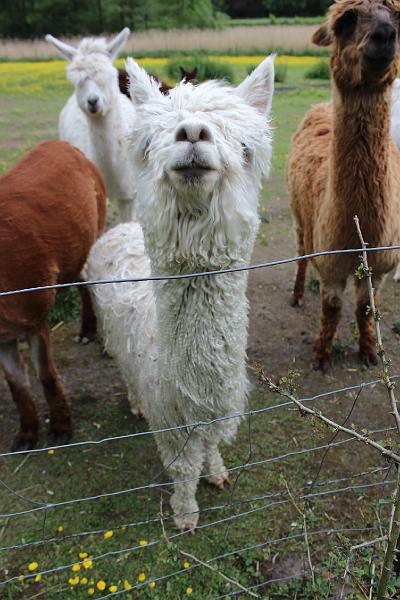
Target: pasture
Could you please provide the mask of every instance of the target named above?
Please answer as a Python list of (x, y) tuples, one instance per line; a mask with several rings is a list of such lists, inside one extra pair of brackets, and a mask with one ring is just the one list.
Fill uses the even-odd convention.
[[(343, 442), (328, 451), (319, 448), (332, 441), (333, 433), (304, 418), (292, 406), (274, 407), (285, 402), (260, 385), (254, 373), (249, 408), (264, 411), (243, 420), (236, 443), (224, 450), (227, 467), (233, 469), (230, 487), (220, 492), (201, 482), (198, 497), (203, 512), (197, 534), (177, 536), (168, 521), (163, 531), (158, 515), (168, 512), (169, 489), (152, 435), (34, 454), (0, 458), (0, 514), (23, 513), (0, 517), (0, 582), (16, 577), (69, 566), (27, 581), (14, 581), (0, 588), (0, 598), (100, 598), (140, 583), (140, 589), (121, 597), (165, 600), (222, 598), (241, 589), (222, 575), (248, 588), (269, 582), (258, 589), (259, 597), (275, 599), (335, 598), (340, 590), (349, 545), (379, 536), (379, 526), (388, 522), (387, 506), (383, 500), (390, 494), (393, 474), (379, 455), (356, 444)], [(334, 365), (326, 376), (312, 370), (312, 341), (318, 326), (319, 299), (317, 282), (310, 272), (305, 306), (299, 311), (288, 305), (295, 266), (287, 265), (251, 272), (249, 290), (251, 317), (249, 345), (249, 368), (254, 372), (258, 363), (270, 377), (291, 384), (293, 378), (299, 397), (309, 397), (379, 379), (380, 367), (365, 370), (357, 361), (352, 287), (347, 290), (344, 311), (335, 345)], [(82, 348), (73, 342), (79, 323), (56, 321), (53, 334), (55, 360), (71, 400), (75, 443), (145, 432), (146, 423), (131, 416), (124, 386), (113, 361), (102, 354), (101, 341)], [(57, 116), (71, 91), (61, 60), (47, 63), (0, 63), (0, 174), (29, 148), (42, 139), (57, 138)], [(262, 223), (252, 263), (267, 262), (296, 255), (285, 173), (289, 141), (306, 110), (314, 103), (329, 99), (330, 90), (311, 86), (304, 79), (305, 70), (318, 59), (281, 57), (280, 61), (288, 64), (288, 77), (283, 89), (279, 84), (273, 105), (274, 151), (272, 175), (263, 190), (261, 208)], [(312, 403), (340, 422), (346, 419), (371, 432), (393, 426), (383, 385), (366, 386), (355, 403), (357, 390), (324, 396)], [(382, 326), (393, 373), (399, 373), (400, 287), (388, 279), (382, 298)], [(0, 453), (9, 451), (18, 419), (3, 379), (0, 383)], [(363, 598), (360, 588), (367, 579), (371, 553), (367, 550), (354, 558), (354, 591), (346, 597)], [(308, 564), (299, 505), (307, 523), (311, 560), (316, 569), (314, 586), (306, 573)], [(225, 58), (233, 64), (238, 82), (258, 59), (254, 57)], [(139, 62), (150, 71), (164, 78), (166, 59), (146, 59)], [(47, 410), (38, 385), (31, 378), (43, 421)], [(40, 446), (47, 446), (46, 432), (41, 430)], [(390, 434), (377, 434), (377, 438), (390, 443)], [(309, 490), (314, 496), (305, 502), (300, 497)], [(220, 556), (207, 567), (198, 564)], [(79, 568), (71, 566), (85, 558), (89, 558)], [(37, 540), (50, 540), (44, 544), (30, 545)], [(334, 442), (346, 439), (339, 435)]]

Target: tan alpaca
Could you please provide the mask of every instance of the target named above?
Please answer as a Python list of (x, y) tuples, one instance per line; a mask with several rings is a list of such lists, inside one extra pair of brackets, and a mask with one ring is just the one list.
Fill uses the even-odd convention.
[[(353, 217), (358, 214), (365, 239), (372, 246), (394, 245), (400, 242), (400, 154), (392, 142), (389, 134), (392, 85), (395, 79), (399, 54), (399, 0), (337, 0), (328, 11), (327, 20), (314, 35), (313, 42), (321, 46), (333, 45), (331, 64), (333, 83), (333, 99), (331, 103), (317, 105), (307, 114), (293, 140), (289, 154), (288, 179), (293, 212), (295, 216), (299, 255), (326, 250), (360, 248)], [(330, 361), (333, 339), (340, 317), (343, 294), (348, 276), (353, 275), (359, 263), (358, 255), (324, 256), (313, 261), (321, 280), (321, 318), (320, 331), (314, 345), (315, 367), (324, 370)], [(360, 358), (367, 365), (377, 363), (376, 342), (372, 318), (368, 311), (367, 281), (354, 278), (357, 303), (356, 315), (360, 334)], [(373, 271), (375, 288), (379, 291), (387, 273), (395, 267), (400, 257), (398, 252), (371, 253), (369, 258)], [(304, 261), (298, 263), (293, 299), (293, 306), (302, 305), (307, 265)]]

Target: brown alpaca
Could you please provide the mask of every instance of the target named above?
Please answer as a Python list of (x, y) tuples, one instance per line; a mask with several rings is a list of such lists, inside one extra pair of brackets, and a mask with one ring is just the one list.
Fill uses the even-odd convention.
[[(121, 93), (125, 95), (130, 99), (129, 86), (129, 80), (127, 72), (125, 69), (118, 69), (119, 86)], [(195, 82), (197, 74), (197, 67), (192, 71), (187, 71), (180, 67), (181, 75), (181, 80), (185, 83), (191, 82)], [(160, 84), (160, 90), (165, 96), (173, 88), (166, 83), (160, 80), (156, 75), (150, 74), (150, 77)]]
[[(50, 141), (38, 145), (25, 156), (8, 172), (0, 178), (0, 290), (10, 290), (78, 281), (92, 245), (105, 226), (106, 197), (103, 179), (96, 167), (77, 149), (62, 141)], [(37, 442), (38, 418), (23, 360), (18, 350), (18, 338), (27, 337), (33, 362), (42, 385), (49, 408), (50, 428), (53, 438), (67, 439), (71, 432), (70, 413), (63, 386), (52, 360), (47, 316), (55, 301), (56, 290), (49, 290), (0, 298), (0, 362), (20, 417), (20, 431), (16, 438), (15, 447), (31, 447)], [(89, 293), (83, 295), (82, 335), (86, 335), (85, 329), (93, 325)]]
[[(314, 34), (313, 43), (324, 46), (333, 45), (331, 64), (333, 84), (333, 99), (331, 103), (317, 105), (307, 114), (294, 137), (289, 154), (288, 179), (292, 208), (295, 217), (299, 256), (320, 251), (359, 248), (360, 244), (353, 219), (358, 214), (365, 240), (372, 246), (398, 245), (400, 240), (400, 154), (390, 139), (390, 124), (391, 90), (396, 74), (399, 57), (399, 0), (338, 0), (329, 8), (326, 23)], [(331, 360), (332, 343), (341, 314), (342, 298), (348, 277), (354, 274), (359, 263), (358, 255), (323, 256), (313, 260), (321, 281), (321, 318), (320, 331), (314, 345), (315, 367), (324, 370)], [(376, 342), (372, 316), (368, 310), (369, 301), (366, 281), (354, 278), (357, 304), (356, 314), (360, 335), (360, 359), (367, 365), (377, 363)], [(371, 253), (369, 258), (373, 272), (375, 289), (379, 292), (386, 274), (395, 267), (399, 259), (399, 252)], [(298, 265), (293, 297), (293, 306), (302, 305), (307, 264), (302, 260)]]

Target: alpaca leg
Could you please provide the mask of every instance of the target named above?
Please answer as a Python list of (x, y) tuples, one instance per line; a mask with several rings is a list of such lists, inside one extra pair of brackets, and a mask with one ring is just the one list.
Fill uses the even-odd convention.
[(97, 327), (97, 320), (94, 311), (91, 297), (89, 289), (86, 287), (77, 287), (81, 298), (81, 329), (79, 335), (76, 340), (79, 343), (85, 345), (96, 339)]
[(206, 473), (211, 474), (208, 478), (209, 483), (222, 490), (225, 483), (229, 483), (229, 475), (223, 462), (222, 457), (218, 448), (218, 444), (212, 444), (209, 442), (205, 442), (205, 467)]
[[(204, 459), (204, 448), (203, 441), (194, 431), (188, 441), (181, 436), (176, 436), (173, 431), (158, 435), (157, 441), (163, 463), (174, 483), (174, 492), (170, 500), (171, 507), (173, 512), (175, 525), (180, 531), (193, 530), (197, 527), (199, 515), (199, 508), (195, 497)], [(183, 481), (185, 483), (177, 483)]]
[(31, 394), (29, 380), (23, 360), (18, 350), (17, 341), (0, 344), (0, 363), (4, 370), (5, 376), (7, 382), (18, 411), (20, 419), (20, 430), (15, 439), (13, 446), (14, 449), (30, 449), (36, 445), (38, 437), (38, 430), (39, 424), (37, 410)]
[(143, 418), (145, 417), (143, 409), (138, 400), (137, 395), (134, 390), (132, 390), (128, 385), (128, 400), (130, 407), (131, 412), (135, 417), (139, 418)]
[[(367, 279), (360, 280), (355, 277), (355, 286), (357, 303), (356, 316), (358, 326), (360, 334), (359, 345), (359, 354), (360, 360), (367, 366), (378, 364), (378, 357), (376, 349), (376, 335), (373, 315), (370, 309), (370, 302)], [(374, 284), (376, 292), (376, 306), (378, 306), (380, 298), (380, 289), (384, 279), (380, 276), (374, 276)]]
[(43, 323), (36, 334), (31, 336), (29, 340), (31, 347), (32, 358), (44, 391), (45, 397), (49, 407), (51, 432), (53, 436), (63, 442), (68, 440), (71, 434), (71, 426), (70, 411), (63, 386), (52, 360), (49, 330), (47, 323)]
[[(296, 262), (296, 274), (294, 287), (292, 295), (291, 304), (294, 307), (301, 307), (304, 302), (304, 293), (306, 276), (308, 264), (308, 260), (301, 260)], [(297, 246), (298, 256), (304, 256), (305, 252), (304, 241), (304, 235), (302, 230), (298, 226), (297, 231)]]
[(399, 263), (396, 270), (394, 277), (394, 281), (396, 282), (400, 282), (400, 263)]
[(342, 306), (342, 299), (346, 284), (346, 281), (330, 284), (322, 283), (321, 294), (321, 312), (320, 331), (314, 345), (314, 358), (315, 362), (314, 369), (325, 371), (330, 364), (332, 351), (332, 342), (340, 319)]
[(122, 223), (129, 222), (133, 221), (133, 204), (131, 199), (118, 199), (118, 207), (120, 219)]

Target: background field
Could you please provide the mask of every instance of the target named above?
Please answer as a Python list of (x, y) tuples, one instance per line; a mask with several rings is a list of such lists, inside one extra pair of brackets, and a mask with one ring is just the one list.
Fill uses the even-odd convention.
[[(20, 494), (38, 502), (60, 502), (133, 488), (157, 481), (156, 488), (97, 499), (0, 520), (0, 580), (28, 573), (28, 563), (38, 562), (37, 572), (79, 561), (80, 551), (93, 557), (111, 552), (116, 553), (94, 562), (91, 568), (74, 573), (70, 568), (42, 577), (40, 581), (17, 582), (0, 589), (0, 597), (14, 600), (22, 598), (87, 598), (90, 586), (95, 587), (93, 598), (103, 597), (112, 583), (122, 590), (125, 579), (132, 585), (146, 578), (140, 591), (122, 597), (165, 600), (221, 598), (238, 588), (205, 568), (193, 568), (195, 560), (185, 561), (180, 551), (185, 549), (203, 561), (222, 554), (233, 553), (216, 563), (220, 571), (248, 586), (273, 581), (260, 589), (260, 597), (277, 599), (336, 598), (347, 555), (348, 537), (354, 542), (378, 535), (379, 519), (386, 523), (385, 505), (377, 502), (389, 494), (392, 476), (385, 471), (361, 476), (357, 474), (388, 466), (375, 454), (351, 442), (330, 450), (319, 475), (317, 491), (328, 492), (342, 487), (346, 492), (322, 495), (303, 505), (309, 527), (312, 562), (318, 568), (314, 589), (308, 577), (292, 578), (307, 569), (301, 519), (292, 503), (274, 504), (277, 499), (287, 500), (287, 484), (296, 500), (316, 474), (324, 452), (319, 450), (297, 455), (298, 450), (322, 446), (333, 437), (299, 416), (291, 407), (281, 407), (243, 422), (236, 444), (223, 450), (228, 467), (269, 460), (233, 473), (231, 488), (219, 493), (202, 482), (199, 489), (199, 505), (213, 510), (201, 515), (202, 529), (193, 536), (179, 537), (167, 545), (157, 520), (160, 509), (168, 514), (169, 485), (160, 464), (153, 436), (24, 457), (0, 458), (0, 478)], [(294, 369), (300, 374), (297, 380), (298, 394), (308, 396), (379, 378), (379, 368), (366, 371), (357, 363), (352, 290), (348, 289), (344, 314), (335, 345), (335, 362), (327, 376), (312, 371), (311, 358), (312, 340), (318, 325), (318, 297), (316, 281), (310, 277), (305, 308), (298, 312), (288, 306), (294, 267), (287, 266), (253, 272), (250, 277), (251, 326), (248, 352), (250, 369), (259, 362), (269, 375), (279, 378)], [(102, 356), (100, 343), (81, 348), (72, 341), (79, 324), (61, 322), (53, 334), (55, 359), (71, 399), (74, 425), (74, 442), (145, 431), (147, 424), (131, 417), (124, 386), (112, 360)], [(65, 79), (63, 63), (0, 64), (0, 173), (9, 168), (22, 153), (42, 139), (56, 138), (58, 114), (71, 90)], [(261, 205), (262, 223), (253, 262), (268, 261), (295, 255), (295, 245), (285, 180), (285, 167), (290, 139), (306, 110), (314, 103), (329, 99), (330, 90), (314, 88), (282, 90), (276, 92), (273, 109), (274, 143), (273, 171), (263, 190)], [(384, 390), (375, 385), (364, 391), (350, 420), (371, 431), (392, 425)], [(391, 328), (399, 319), (400, 288), (389, 279), (382, 300), (384, 338), (393, 363), (393, 372), (399, 372), (398, 337)], [(0, 451), (8, 451), (17, 427), (16, 413), (3, 380), (0, 384)], [(344, 419), (354, 401), (354, 392), (322, 398), (315, 403), (338, 420)], [(304, 72), (315, 59), (281, 58), (288, 66), (288, 77), (284, 87), (304, 88)], [(252, 410), (277, 405), (281, 400), (260, 387), (253, 376), (254, 385), (249, 402)], [(10, 494), (0, 483), (0, 513), (5, 514), (35, 507)], [(258, 58), (230, 59), (238, 81)], [(358, 579), (368, 578), (368, 551), (353, 565)], [(165, 77), (165, 60), (142, 62), (151, 71)], [(49, 538), (56, 540), (44, 545), (12, 550), (2, 548)], [(43, 423), (48, 413), (37, 382), (33, 384)], [(372, 528), (369, 533), (351, 532), (329, 535), (329, 529)], [(174, 572), (180, 573), (149, 588), (147, 580)], [(88, 583), (71, 585), (70, 577), (88, 578)], [(105, 593), (95, 588), (100, 580), (108, 584)], [(46, 426), (42, 427), (40, 444), (46, 446)], [(74, 533), (95, 531), (100, 533), (69, 538)], [(166, 525), (167, 536), (175, 534), (171, 524)], [(268, 542), (291, 535), (282, 543)], [(104, 531), (113, 531), (112, 537), (104, 538)], [(152, 524), (139, 524), (154, 517)], [(382, 482), (382, 487), (367, 487)]]

